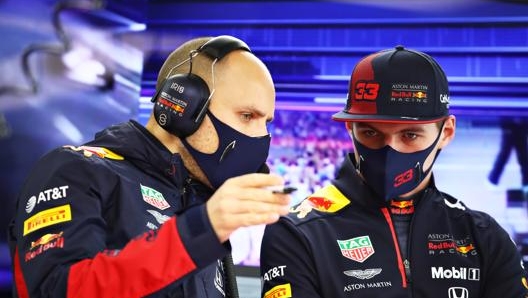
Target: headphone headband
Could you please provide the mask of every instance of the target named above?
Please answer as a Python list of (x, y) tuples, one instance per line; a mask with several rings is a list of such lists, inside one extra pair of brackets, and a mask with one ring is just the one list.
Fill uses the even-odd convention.
[(246, 43), (241, 40), (231, 36), (227, 35), (223, 35), (212, 38), (201, 46), (197, 50), (198, 52), (202, 52), (214, 59), (218, 59), (219, 60), (229, 53), (235, 50), (243, 50), (251, 52), (250, 48)]

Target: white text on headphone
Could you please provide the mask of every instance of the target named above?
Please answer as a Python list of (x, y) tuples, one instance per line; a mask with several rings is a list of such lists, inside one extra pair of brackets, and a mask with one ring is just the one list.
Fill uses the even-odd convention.
[(180, 93), (183, 93), (184, 91), (184, 86), (182, 86), (175, 82), (173, 82), (170, 87), (170, 89), (172, 89)]

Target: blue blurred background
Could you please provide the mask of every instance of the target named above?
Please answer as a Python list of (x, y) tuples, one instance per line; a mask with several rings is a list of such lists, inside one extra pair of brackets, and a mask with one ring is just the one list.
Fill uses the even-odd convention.
[[(52, 148), (66, 144), (78, 145), (91, 139), (94, 133), (110, 124), (135, 119), (145, 124), (148, 117), (157, 73), (166, 56), (183, 42), (193, 37), (228, 34), (244, 39), (252, 49), (270, 68), (277, 87), (277, 119), (271, 127), (274, 145), (269, 160), (272, 170), (281, 173), (300, 188), (296, 200), (328, 182), (345, 152), (352, 148), (343, 126), (330, 121), (329, 116), (343, 107), (349, 76), (355, 63), (366, 54), (400, 44), (429, 53), (442, 65), (450, 80), (452, 111), (457, 116), (459, 129), (455, 141), (440, 156), (434, 170), (439, 186), (461, 199), (471, 207), (489, 212), (509, 231), (522, 253), (528, 256), (528, 227), (526, 203), (518, 194), (521, 187), (520, 166), (513, 154), (507, 160), (499, 182), (491, 185), (488, 176), (498, 151), (501, 134), (500, 119), (528, 119), (528, 5), (522, 1), (468, 0), (444, 0), (268, 1), (214, 1), (112, 0), (102, 1), (0, 0), (0, 197), (2, 205), (0, 219), (0, 296), (9, 297), (12, 280), (5, 231), (13, 213), (17, 193), (30, 168), (40, 156)], [(260, 239), (263, 226), (239, 230), (232, 238), (235, 248), (234, 255), (241, 283), (241, 297), (257, 297), (259, 289), (257, 276)]]

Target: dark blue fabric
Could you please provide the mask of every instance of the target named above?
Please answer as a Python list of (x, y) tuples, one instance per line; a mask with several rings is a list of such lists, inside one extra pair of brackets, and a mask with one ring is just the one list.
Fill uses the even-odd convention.
[[(229, 252), (229, 244), (221, 245), (208, 220), (204, 204), (212, 193), (203, 185), (190, 179), (179, 155), (170, 152), (144, 128), (133, 121), (109, 127), (97, 134), (95, 139), (85, 145), (110, 150), (124, 159), (100, 158), (93, 152), (77, 147), (59, 148), (45, 155), (33, 169), (20, 193), (16, 214), (10, 229), (10, 244), (11, 254), (17, 246), (21, 255), (20, 260), (30, 297), (66, 297), (70, 266), (80, 260), (93, 258), (104, 251), (111, 256), (119, 256), (120, 251), (140, 235), (153, 235), (156, 241), (164, 242), (156, 232), (171, 217), (176, 215), (176, 225), (185, 250), (173, 251), (174, 255), (190, 256), (197, 268), (191, 272), (158, 291), (148, 297), (196, 297), (221, 298), (223, 289), (215, 281), (217, 274), (224, 274), (218, 261)], [(23, 235), (24, 221), (38, 212), (66, 205), (71, 206), (72, 220), (57, 224)], [(31, 243), (46, 235), (63, 235), (64, 247), (49, 250), (41, 254), (35, 254)], [(130, 285), (135, 288), (158, 282), (160, 268), (145, 267), (143, 285)], [(55, 199), (37, 201), (31, 205), (31, 210), (26, 208), (31, 197), (50, 192), (54, 189)], [(172, 256), (163, 250), (158, 258), (168, 258)], [(153, 198), (163, 198), (164, 205), (157, 204)], [(144, 195), (150, 191), (155, 195), (149, 197)], [(126, 282), (126, 278), (119, 278), (121, 282)], [(24, 261), (28, 255), (32, 259)]]
[(359, 160), (357, 164), (357, 168), (373, 191), (385, 200), (389, 200), (411, 191), (418, 186), (432, 169), (432, 164), (425, 172), (423, 166), (426, 159), (435, 147), (439, 139), (440, 133), (436, 139), (430, 146), (423, 150), (410, 153), (402, 153), (397, 151), (388, 145), (378, 149), (372, 149), (367, 147), (362, 144), (354, 137), (354, 145), (359, 155)]
[(270, 145), (270, 134), (259, 137), (251, 137), (239, 132), (217, 119), (211, 112), (207, 112), (217, 132), (219, 139), (219, 146), (215, 153), (209, 154), (203, 153), (195, 149), (183, 138), (182, 142), (201, 168), (214, 188), (216, 189), (225, 182), (229, 178), (245, 174), (258, 172), (267, 159)]

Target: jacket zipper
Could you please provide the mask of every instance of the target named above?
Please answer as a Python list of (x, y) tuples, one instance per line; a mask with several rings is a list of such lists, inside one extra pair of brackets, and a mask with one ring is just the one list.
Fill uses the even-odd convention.
[(382, 208), (381, 210), (385, 218), (385, 219), (389, 226), (391, 232), (392, 238), (396, 252), (398, 266), (402, 280), (402, 286), (403, 288), (407, 288), (406, 266), (409, 267), (408, 260), (405, 260), (406, 264), (405, 265), (402, 259), (400, 248), (394, 227), (390, 214), (387, 208)]

